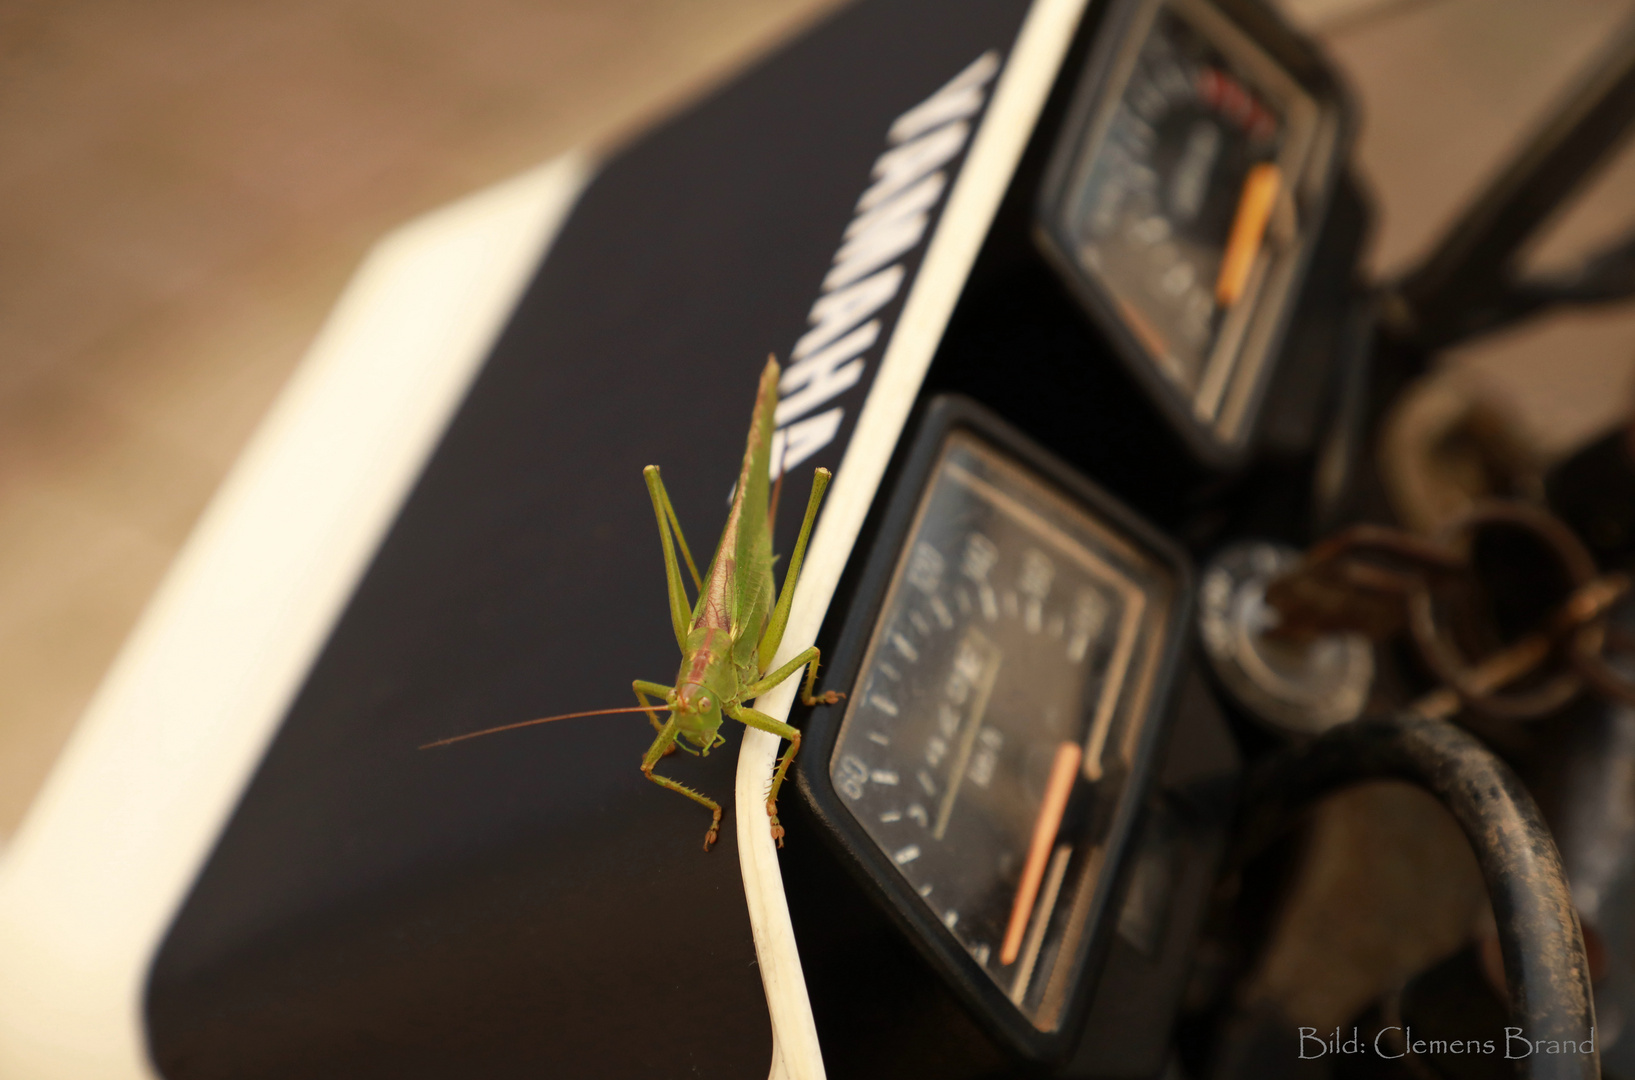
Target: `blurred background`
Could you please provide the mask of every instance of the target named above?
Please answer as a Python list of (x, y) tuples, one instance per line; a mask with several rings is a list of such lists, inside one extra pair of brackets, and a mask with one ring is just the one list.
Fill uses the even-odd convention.
[[(160, 577), (371, 242), (394, 224), (578, 145), (607, 152), (837, 7), (837, 0), (473, 0), (458, 5), (417, 0), (289, 0), (277, 5), (0, 0), (0, 839), (11, 834)], [(1281, 0), (1281, 7), (1325, 47), (1349, 79), (1363, 114), (1358, 160), (1381, 212), (1369, 266), (1383, 276), (1411, 264), (1617, 26), (1635, 15), (1633, 0)], [(1444, 376), (1505, 407), (1539, 455), (1556, 457), (1617, 420), (1635, 399), (1635, 312), (1625, 308), (1545, 319), (1447, 357)], [(1622, 153), (1531, 256), (1537, 266), (1564, 263), (1635, 223), (1635, 152)]]

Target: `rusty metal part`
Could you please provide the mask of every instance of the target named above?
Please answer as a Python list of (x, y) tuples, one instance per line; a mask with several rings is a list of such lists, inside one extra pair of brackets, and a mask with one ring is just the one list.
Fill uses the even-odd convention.
[(1599, 625), (1611, 608), (1629, 594), (1632, 582), (1626, 574), (1611, 574), (1587, 582), (1568, 597), (1546, 630), (1530, 634), (1472, 666), (1458, 671), (1459, 684), (1452, 682), (1416, 700), (1410, 708), (1426, 716), (1448, 717), (1465, 704), (1502, 717), (1508, 709), (1513, 718), (1523, 718), (1557, 709), (1581, 689), (1576, 683), (1557, 701), (1546, 696), (1556, 684), (1554, 680), (1527, 697), (1497, 698), (1495, 692), (1537, 670), (1570, 637), (1567, 655), (1574, 669), (1559, 676), (1578, 675), (1607, 697), (1635, 703), (1635, 686), (1603, 659), (1601, 643), (1604, 629)]
[[(1552, 645), (1541, 635), (1535, 635), (1491, 656), (1464, 672), (1462, 686), (1443, 685), (1410, 703), (1411, 710), (1428, 717), (1451, 718), (1471, 701), (1486, 702), (1492, 693), (1532, 672), (1548, 657)], [(1573, 685), (1568, 693), (1554, 704), (1563, 704), (1578, 692), (1578, 686)], [(1554, 698), (1543, 698), (1548, 704)]]
[[(1416, 701), (1412, 708), (1426, 716), (1448, 717), (1465, 707), (1499, 719), (1526, 720), (1555, 712), (1588, 686), (1606, 697), (1635, 704), (1635, 633), (1608, 622), (1609, 610), (1630, 592), (1630, 580), (1623, 574), (1598, 575), (1593, 557), (1577, 536), (1559, 517), (1533, 503), (1482, 502), (1451, 520), (1434, 539), (1380, 525), (1355, 525), (1314, 546), (1295, 569), (1271, 582), (1265, 596), (1281, 621), (1268, 635), (1303, 641), (1325, 633), (1360, 632), (1380, 641), (1406, 628), (1427, 668), (1445, 685)], [(1476, 585), (1469, 554), (1476, 534), (1493, 526), (1521, 529), (1549, 552), (1571, 590), (1542, 627), (1474, 660), (1465, 654), (1437, 603), (1437, 591), (1448, 584)], [(1626, 657), (1627, 663), (1609, 663), (1608, 650)]]
[[(1609, 591), (1596, 577), (1595, 561), (1578, 537), (1555, 516), (1529, 503), (1483, 503), (1450, 522), (1438, 539), (1452, 550), (1468, 550), (1469, 542), (1481, 528), (1502, 525), (1522, 528), (1545, 545), (1574, 589), (1544, 627), (1474, 663), (1466, 659), (1438, 616), (1430, 583), (1422, 579), (1408, 596), (1408, 628), (1424, 662), (1457, 698), (1457, 704), (1500, 719), (1529, 719), (1557, 711), (1580, 693), (1585, 682), (1572, 663), (1563, 662), (1539, 684), (1522, 690), (1504, 691), (1530, 675), (1540, 672), (1566, 638), (1573, 637), (1573, 653), (1580, 638), (1599, 649), (1596, 626), (1621, 590)], [(1430, 715), (1450, 715), (1456, 708), (1440, 690), (1414, 706)]]
[[(1440, 658), (1448, 667), (1438, 672), (1448, 684), (1418, 699), (1409, 707), (1425, 716), (1447, 717), (1468, 706), (1498, 717), (1524, 719), (1550, 712), (1565, 704), (1582, 689), (1581, 678), (1607, 697), (1635, 703), (1635, 686), (1605, 662), (1601, 652), (1602, 627), (1598, 625), (1612, 607), (1629, 593), (1632, 583), (1627, 575), (1613, 573), (1586, 583), (1569, 596), (1545, 630), (1529, 634), (1468, 668), (1448, 655)], [(1569, 640), (1566, 654), (1572, 666), (1532, 692), (1501, 697), (1497, 692), (1537, 670), (1560, 649), (1563, 640)]]
[[(1586, 626), (1575, 635), (1570, 660), (1578, 674), (1597, 692), (1610, 699), (1635, 704), (1635, 634), (1614, 622), (1609, 622), (1598, 636), (1596, 626)], [(1613, 583), (1622, 582), (1617, 595), (1609, 597), (1606, 605), (1609, 609), (1629, 594), (1632, 582), (1626, 574), (1612, 574), (1603, 579), (1611, 590)], [(1608, 654), (1623, 657), (1621, 664), (1609, 662)]]
[[(1590, 1045), (1595, 1020), (1584, 940), (1572, 905), (1558, 852), (1536, 805), (1514, 773), (1471, 735), (1443, 720), (1406, 713), (1364, 719), (1330, 730), (1303, 747), (1277, 757), (1250, 788), (1231, 866), (1239, 869), (1294, 822), (1300, 810), (1331, 791), (1370, 779), (1401, 779), (1428, 790), (1452, 812), (1476, 854), (1495, 917), (1507, 981), (1512, 1023), (1521, 1026), (1530, 1038)], [(1518, 1076), (1531, 1080), (1586, 1080), (1600, 1075), (1597, 1054), (1534, 1055), (1517, 1061)]]
[(1274, 580), (1266, 589), (1266, 600), (1282, 616), (1275, 635), (1297, 638), (1340, 632), (1358, 632), (1380, 641), (1405, 626), (1407, 597), (1429, 576), (1459, 573), (1467, 570), (1467, 560), (1460, 552), (1442, 543), (1384, 525), (1362, 524), (1351, 526), (1314, 546), (1296, 569)]

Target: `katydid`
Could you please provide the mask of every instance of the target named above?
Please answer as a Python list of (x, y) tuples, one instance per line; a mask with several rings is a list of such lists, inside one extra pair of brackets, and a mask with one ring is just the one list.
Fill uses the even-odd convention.
[[(801, 741), (801, 731), (745, 704), (807, 668), (800, 699), (804, 704), (835, 703), (844, 696), (834, 691), (812, 694), (821, 652), (810, 646), (775, 670), (767, 671), (784, 635), (813, 523), (832, 473), (816, 468), (809, 500), (783, 585), (774, 605), (771, 536), (777, 492), (769, 498), (770, 459), (780, 368), (770, 357), (761, 377), (745, 453), (726, 522), (708, 573), (701, 581), (657, 467), (648, 465), (643, 472), (655, 513), (663, 551), (671, 622), (683, 658), (673, 687), (637, 678), (632, 685), (640, 706), (567, 714), (503, 726), (426, 744), (428, 748), (496, 732), (562, 719), (618, 712), (644, 712), (658, 733), (639, 766), (647, 779), (707, 807), (713, 816), (703, 844), (706, 852), (717, 838), (722, 815), (721, 804), (673, 779), (653, 772), (659, 760), (679, 748), (700, 756), (727, 741), (719, 732), (724, 716), (774, 734), (790, 743), (772, 778), (765, 802), (773, 837), (781, 847), (784, 831), (777, 814), (777, 797)], [(676, 552), (678, 545), (699, 593), (690, 609)], [(668, 721), (659, 720), (658, 709), (669, 711)]]

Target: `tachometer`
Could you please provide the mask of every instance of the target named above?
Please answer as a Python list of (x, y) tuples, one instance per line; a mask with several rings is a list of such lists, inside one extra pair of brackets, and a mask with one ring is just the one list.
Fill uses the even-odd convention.
[(1038, 222), (1044, 247), (1094, 316), (1111, 331), (1122, 353), (1203, 457), (1218, 464), (1241, 456), (1250, 438), (1292, 300), (1332, 180), (1339, 106), (1302, 82), (1214, 6), (1199, 0), (1139, 0), (1112, 14), (1105, 52), (1093, 65), (1049, 170)]

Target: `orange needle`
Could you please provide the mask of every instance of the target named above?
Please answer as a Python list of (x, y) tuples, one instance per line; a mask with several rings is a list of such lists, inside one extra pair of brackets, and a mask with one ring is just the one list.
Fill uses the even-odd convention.
[(1041, 807), (1035, 824), (1029, 852), (1015, 899), (1001, 952), (1001, 961), (1005, 966), (1013, 963), (1018, 956), (1026, 929), (1066, 807), (1068, 799), (1082, 760), (1083, 749), (1075, 742), (1064, 742), (1058, 747)]
[(1251, 168), (1246, 178), (1215, 286), (1215, 299), (1221, 308), (1230, 308), (1241, 297), (1262, 244), (1266, 228), (1281, 186), (1280, 168), (1274, 163), (1260, 163)]

